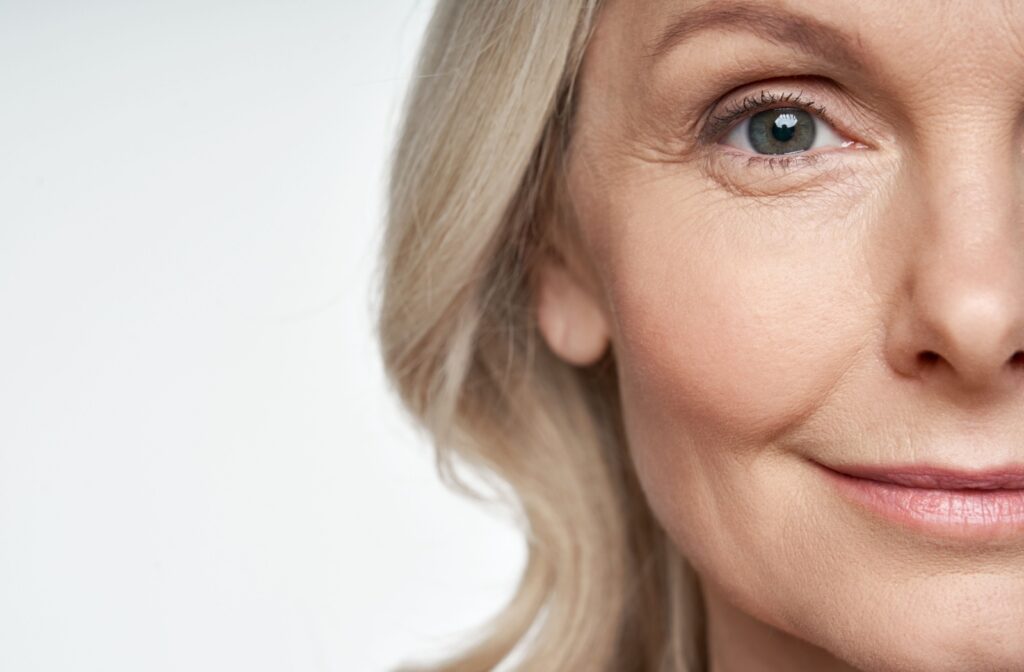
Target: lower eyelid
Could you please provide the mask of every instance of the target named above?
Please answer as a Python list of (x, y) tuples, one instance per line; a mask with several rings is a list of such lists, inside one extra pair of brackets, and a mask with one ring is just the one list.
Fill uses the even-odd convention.
[(772, 155), (756, 154), (723, 145), (719, 145), (703, 157), (701, 170), (707, 178), (736, 197), (751, 198), (791, 196), (800, 198), (817, 188), (827, 187), (827, 193), (834, 193), (837, 184), (849, 182), (854, 190), (867, 183), (864, 179), (865, 171), (876, 171), (878, 163), (851, 162), (845, 152), (829, 148), (796, 153)]
[(803, 152), (796, 152), (785, 154), (759, 154), (740, 150), (740, 151), (719, 152), (725, 155), (724, 159), (735, 166), (752, 168), (764, 166), (776, 168), (804, 167), (818, 162), (825, 153), (815, 150), (810, 150)]

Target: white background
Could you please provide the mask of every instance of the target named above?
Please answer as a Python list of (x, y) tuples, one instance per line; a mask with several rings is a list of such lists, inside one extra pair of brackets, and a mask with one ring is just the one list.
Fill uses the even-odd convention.
[(510, 524), (444, 491), (435, 478), (429, 445), (404, 417), (384, 382), (373, 337), (372, 281), (377, 262), (387, 152), (431, 3), (411, 0), (165, 0), (161, 2), (0, 0), (0, 671), (380, 671), (402, 661), (447, 650), (510, 595), (523, 562), (523, 543)]

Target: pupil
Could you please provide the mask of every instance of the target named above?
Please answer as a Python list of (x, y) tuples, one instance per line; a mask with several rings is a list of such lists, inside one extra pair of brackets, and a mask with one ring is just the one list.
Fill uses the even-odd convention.
[(791, 113), (783, 113), (776, 118), (772, 128), (772, 135), (777, 141), (784, 142), (790, 141), (796, 133), (796, 127), (798, 123), (797, 117)]

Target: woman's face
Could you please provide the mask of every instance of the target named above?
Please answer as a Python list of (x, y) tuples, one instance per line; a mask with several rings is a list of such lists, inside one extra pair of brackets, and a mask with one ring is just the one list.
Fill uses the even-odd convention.
[(912, 0), (768, 2), (612, 0), (605, 3), (581, 73), (568, 177), (588, 272), (546, 276), (540, 296), (541, 329), (556, 351), (577, 364), (592, 360), (606, 334), (618, 364), (630, 450), (652, 510), (700, 574), (706, 592), (712, 655), (724, 669), (793, 669), (798, 660), (817, 669), (922, 670), (1024, 670), (1024, 340), (1024, 3)]

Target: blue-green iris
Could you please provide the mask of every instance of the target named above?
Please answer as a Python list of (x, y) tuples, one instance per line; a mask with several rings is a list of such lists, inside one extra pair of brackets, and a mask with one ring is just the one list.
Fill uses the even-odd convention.
[(760, 154), (785, 154), (805, 151), (813, 146), (816, 131), (813, 117), (805, 110), (798, 108), (777, 108), (754, 114), (749, 121), (748, 134), (751, 147)]

